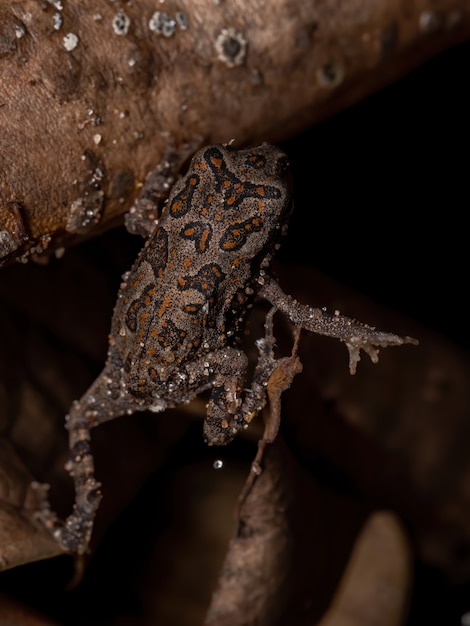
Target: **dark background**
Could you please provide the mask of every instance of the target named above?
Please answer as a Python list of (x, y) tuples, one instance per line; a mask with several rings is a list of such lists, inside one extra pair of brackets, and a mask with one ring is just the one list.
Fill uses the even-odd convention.
[(468, 235), (467, 216), (469, 208), (470, 92), (467, 79), (470, 62), (470, 44), (465, 44), (448, 51), (427, 63), (400, 81), (311, 129), (284, 146), (292, 157), (296, 206), (290, 225), (290, 234), (281, 252), (284, 258), (309, 264), (327, 274), (447, 335), (463, 346), (470, 347), (470, 339), (467, 327), (466, 287), (468, 283)]

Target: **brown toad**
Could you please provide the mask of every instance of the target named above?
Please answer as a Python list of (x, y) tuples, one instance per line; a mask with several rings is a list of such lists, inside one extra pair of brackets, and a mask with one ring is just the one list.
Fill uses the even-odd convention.
[(121, 286), (112, 321), (107, 360), (103, 371), (82, 398), (72, 405), (67, 421), (71, 454), (67, 467), (75, 482), (76, 502), (72, 514), (63, 522), (57, 520), (42, 492), (42, 517), (64, 549), (83, 553), (87, 548), (100, 498), (100, 484), (94, 479), (94, 465), (89, 446), (91, 428), (120, 415), (144, 410), (159, 411), (189, 401), (204, 390), (211, 390), (203, 433), (209, 444), (226, 444), (259, 412), (266, 402), (266, 386), (278, 363), (271, 350), (272, 340), (258, 343), (260, 359), (249, 390), (242, 392), (248, 358), (237, 346), (248, 300), (254, 295), (265, 299), (288, 317), (294, 326), (338, 338), (347, 344), (350, 354), (350, 367), (353, 372), (362, 347), (376, 361), (377, 346), (398, 345), (412, 340), (378, 331), (344, 317), (299, 304), (286, 295), (266, 273), (276, 241), (287, 219), (291, 203), (285, 154), (273, 146), (262, 146), (238, 151), (226, 146), (212, 146), (202, 149), (193, 157), (188, 173), (175, 184), (156, 227)]

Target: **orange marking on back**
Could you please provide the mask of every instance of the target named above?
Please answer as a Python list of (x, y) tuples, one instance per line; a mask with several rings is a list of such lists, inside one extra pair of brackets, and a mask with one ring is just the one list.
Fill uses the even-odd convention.
[(158, 313), (159, 317), (162, 317), (166, 309), (169, 305), (170, 303), (170, 299), (169, 297), (165, 297), (157, 313)]
[(131, 287), (136, 288), (138, 287), (142, 279), (139, 275), (136, 280), (135, 280), (130, 283)]
[(223, 159), (221, 158), (217, 158), (213, 156), (210, 157), (212, 163), (216, 168), (220, 169), (221, 165), (222, 165)]
[(202, 252), (206, 250), (207, 246), (207, 241), (210, 234), (210, 233), (209, 229), (205, 229), (201, 237), (200, 242), (200, 249)]

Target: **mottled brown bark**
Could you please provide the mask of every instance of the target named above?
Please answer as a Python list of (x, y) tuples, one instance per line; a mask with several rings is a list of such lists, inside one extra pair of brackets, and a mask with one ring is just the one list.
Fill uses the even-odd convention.
[(4, 262), (38, 256), (112, 226), (132, 204), (147, 173), (167, 155), (169, 162), (168, 175), (177, 173), (185, 156), (201, 144), (235, 139), (238, 144), (283, 139), (399, 77), (440, 50), (469, 37), (470, 13), (466, 0), (390, 0), (378, 4), (372, 0), (326, 1), (309, 3), (281, 0), (274, 2), (214, 2), (198, 0), (182, 7), (168, 0), (156, 18), (154, 2), (140, 0), (120, 6), (100, 0), (69, 0), (58, 7), (52, 1), (8, 0), (0, 6), (0, 256)]

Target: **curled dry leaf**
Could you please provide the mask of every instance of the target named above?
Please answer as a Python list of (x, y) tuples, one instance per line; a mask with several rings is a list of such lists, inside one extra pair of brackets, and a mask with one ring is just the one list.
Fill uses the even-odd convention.
[(33, 477), (18, 457), (9, 441), (2, 438), (0, 442), (0, 571), (16, 567), (25, 563), (49, 558), (57, 555), (62, 552), (51, 536), (37, 518), (37, 510), (38, 504), (31, 485)]
[(241, 626), (245, 624), (258, 624), (262, 626), (272, 624), (285, 602), (286, 578), (289, 572), (288, 564), (290, 560), (292, 539), (286, 514), (290, 499), (288, 478), (283, 466), (282, 457), (275, 443), (266, 450), (263, 472), (257, 478), (241, 504), (236, 532), (229, 544), (228, 549), (204, 624), (208, 626)]
[(2, 262), (40, 257), (112, 226), (129, 210), (146, 176), (159, 163), (168, 162), (161, 182), (163, 190), (176, 174), (190, 146), (236, 140), (238, 144), (281, 141), (398, 78), (438, 52), (470, 36), (470, 13), (467, 0), (415, 0), (404, 3), (399, 0), (356, 0), (298, 4), (297, 0), (277, 0), (263, 4), (238, 0), (230, 3), (195, 0), (178, 11), (170, 5), (165, 11), (156, 11), (153, 0), (135, 0), (123, 9), (103, 0), (68, 0), (57, 7), (55, 2), (4, 0), (0, 7), (0, 255)]
[(389, 512), (380, 511), (373, 514), (366, 522), (355, 543), (352, 553), (330, 607), (318, 626), (400, 626), (404, 621), (411, 590), (412, 574), (412, 560), (410, 547), (407, 536), (397, 516)]

